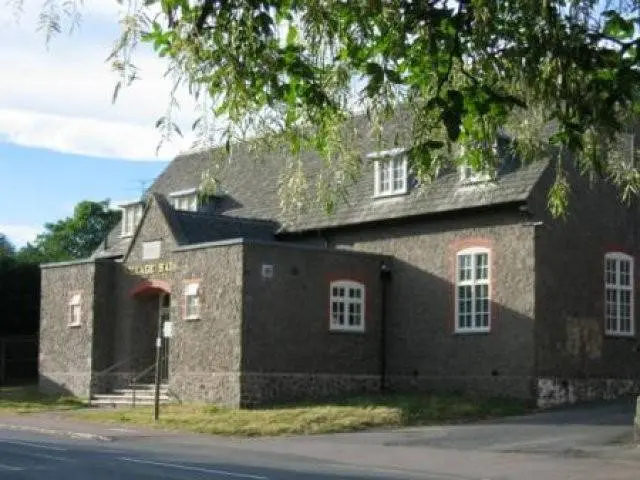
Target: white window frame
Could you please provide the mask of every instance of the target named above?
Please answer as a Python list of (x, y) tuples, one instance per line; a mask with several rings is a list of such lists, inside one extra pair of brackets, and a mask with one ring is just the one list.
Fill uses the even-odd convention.
[[(492, 176), (489, 172), (477, 171), (470, 165), (463, 163), (458, 168), (459, 172), (460, 182), (464, 184), (482, 183), (487, 182), (491, 180)], [(460, 148), (460, 155), (464, 155), (465, 151), (465, 147), (463, 144)], [(497, 143), (494, 143), (492, 148), (497, 149)]]
[[(201, 293), (200, 286), (200, 282), (196, 280), (191, 281), (186, 281), (184, 284), (184, 290), (183, 294), (184, 300), (184, 309), (183, 316), (185, 320), (197, 320), (201, 319), (202, 309)], [(190, 299), (192, 298), (196, 299), (196, 312), (190, 312)]]
[[(611, 336), (635, 336), (635, 302), (634, 298), (635, 292), (634, 283), (634, 257), (621, 252), (607, 252), (604, 258), (604, 330), (606, 335)], [(620, 295), (624, 292), (629, 294), (629, 329), (622, 329), (622, 313), (623, 303)], [(628, 284), (623, 283), (621, 272), (623, 263), (628, 263)], [(610, 304), (609, 297), (609, 292), (615, 292), (614, 313), (614, 317), (611, 317), (609, 308)], [(614, 267), (613, 272), (609, 268), (611, 261)], [(612, 277), (608, 274), (613, 273)]]
[(170, 200), (171, 198), (171, 203), (175, 210), (188, 211), (196, 212), (198, 209), (198, 194), (196, 188), (193, 188), (185, 190), (173, 192), (169, 194)]
[(161, 258), (162, 240), (156, 240), (154, 241), (146, 241), (142, 243), (142, 255), (141, 253), (142, 260), (153, 260)]
[(143, 206), (141, 202), (132, 202), (125, 204), (121, 204), (120, 207), (122, 211), (121, 230), (121, 237), (129, 237), (133, 235), (137, 226), (142, 218)]
[[(405, 149), (395, 149), (367, 154), (367, 158), (374, 159), (374, 197), (383, 197), (397, 195), (406, 194), (408, 190), (408, 161)], [(386, 173), (386, 181), (382, 178)]]
[[(364, 332), (366, 319), (366, 286), (362, 283), (351, 280), (338, 280), (330, 282), (329, 289), (329, 317), (330, 331)], [(355, 315), (359, 313), (360, 324), (349, 325), (349, 317), (350, 313)], [(359, 292), (359, 296), (350, 297), (350, 289)], [(340, 323), (339, 318), (340, 313), (342, 314), (343, 323)], [(334, 306), (339, 310), (334, 313)], [(340, 305), (342, 306), (342, 311), (340, 312)], [(352, 306), (354, 311), (350, 312)], [(341, 294), (341, 289), (344, 294)]]
[(82, 296), (81, 292), (73, 292), (69, 300), (68, 305), (68, 327), (78, 327), (82, 325)]
[(491, 175), (487, 172), (478, 172), (474, 170), (471, 166), (465, 164), (459, 167), (460, 177), (460, 182), (467, 184), (487, 182), (487, 181), (491, 180)]
[[(456, 252), (455, 271), (455, 333), (487, 333), (491, 331), (491, 324), (492, 320), (491, 309), (492, 296), (491, 281), (491, 252), (489, 248), (483, 247), (471, 247)], [(460, 287), (470, 287), (471, 295), (470, 299), (471, 303), (471, 311), (466, 313), (471, 315), (471, 326), (461, 325), (460, 318), (461, 313), (460, 308)], [(487, 308), (486, 312), (479, 312), (477, 309), (477, 302), (478, 296), (475, 288), (479, 286), (486, 286), (487, 292)], [(464, 257), (471, 257), (471, 262), (470, 266), (471, 272), (471, 276), (467, 279), (461, 279), (461, 259)], [(479, 255), (486, 255), (487, 260), (486, 267), (486, 278), (478, 278), (477, 273), (477, 260)], [(479, 320), (478, 315), (483, 315), (487, 314), (487, 324), (483, 326)]]

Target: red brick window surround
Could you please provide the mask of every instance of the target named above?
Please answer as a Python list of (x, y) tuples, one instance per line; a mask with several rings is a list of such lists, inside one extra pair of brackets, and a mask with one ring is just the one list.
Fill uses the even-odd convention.
[(634, 307), (634, 258), (626, 253), (618, 252), (606, 252), (604, 263), (604, 309), (605, 335), (616, 336), (635, 336)]
[(68, 327), (77, 327), (81, 326), (82, 320), (82, 291), (75, 291), (70, 293), (68, 305)]
[(186, 320), (199, 320), (201, 317), (201, 295), (200, 280), (195, 279), (193, 280), (185, 280), (183, 290), (184, 303), (183, 304), (183, 318)]
[(330, 331), (339, 331), (364, 332), (365, 328), (365, 303), (366, 289), (364, 284), (353, 280), (335, 280), (330, 283), (329, 294), (330, 292)]
[(455, 333), (485, 333), (491, 330), (491, 252), (489, 248), (482, 246), (473, 246), (456, 251), (455, 270)]

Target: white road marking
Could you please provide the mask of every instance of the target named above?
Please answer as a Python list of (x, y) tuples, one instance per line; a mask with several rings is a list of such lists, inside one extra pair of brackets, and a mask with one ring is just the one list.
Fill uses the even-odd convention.
[(231, 477), (251, 479), (254, 480), (269, 480), (268, 477), (257, 475), (246, 474), (220, 470), (210, 469), (205, 468), (188, 466), (184, 465), (167, 463), (136, 459), (127, 457), (119, 457), (118, 459), (122, 461), (165, 467), (173, 468), (188, 471), (195, 471), (199, 472)]
[(0, 444), (9, 444), (25, 446), (47, 450), (56, 451), (68, 451), (68, 448), (57, 447), (49, 445), (13, 440), (0, 440)]
[(74, 462), (75, 460), (68, 458), (51, 455), (42, 453), (22, 452), (24, 454), (28, 456), (58, 461), (67, 462)]
[(19, 471), (25, 470), (25, 468), (23, 467), (19, 467), (2, 464), (0, 464), (0, 470)]

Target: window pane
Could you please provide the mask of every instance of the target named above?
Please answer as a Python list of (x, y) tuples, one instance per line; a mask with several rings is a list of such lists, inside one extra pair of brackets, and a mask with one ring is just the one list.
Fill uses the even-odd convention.
[(458, 328), (463, 329), (472, 327), (472, 286), (458, 286)]
[(458, 255), (458, 281), (467, 281), (471, 280), (472, 276), (472, 267), (471, 263), (472, 257), (469, 255)]
[(620, 304), (619, 307), (619, 328), (621, 333), (631, 333), (631, 292), (628, 290), (621, 290), (619, 293)]
[(405, 170), (405, 162), (403, 157), (395, 157), (393, 160), (393, 191), (403, 191), (405, 188), (406, 177)]
[(488, 253), (482, 253), (480, 254), (476, 254), (475, 258), (476, 260), (476, 280), (484, 280), (488, 279)]
[(378, 188), (381, 193), (389, 193), (391, 185), (390, 183), (391, 167), (389, 161), (379, 161), (378, 166), (379, 177), (378, 182)]
[(612, 288), (608, 288), (606, 292), (606, 326), (607, 330), (613, 332), (617, 331), (618, 327), (617, 322), (617, 291)]
[(198, 317), (200, 313), (200, 306), (199, 297), (196, 295), (190, 295), (186, 297), (186, 313), (187, 317)]
[(606, 262), (606, 283), (612, 285), (617, 283), (616, 276), (616, 261), (613, 259), (607, 259)]
[(630, 284), (630, 262), (626, 260), (619, 260), (620, 274), (620, 285), (629, 286)]

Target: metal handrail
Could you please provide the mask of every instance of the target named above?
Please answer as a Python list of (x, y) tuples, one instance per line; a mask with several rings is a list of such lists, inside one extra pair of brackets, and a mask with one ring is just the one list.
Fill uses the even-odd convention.
[(134, 356), (130, 356), (120, 361), (115, 363), (108, 367), (107, 368), (95, 373), (96, 376), (100, 376), (109, 373), (124, 364), (135, 358)]
[[(93, 388), (95, 387), (96, 381), (99, 377), (106, 375), (110, 373), (119, 367), (134, 359), (136, 357), (132, 355), (122, 360), (115, 363), (104, 369), (93, 374), (91, 380), (91, 389), (93, 394)], [(91, 394), (89, 397), (88, 404), (91, 405)]]
[(129, 385), (132, 391), (132, 408), (135, 408), (136, 400), (136, 386), (139, 379), (146, 375), (156, 367), (155, 362), (149, 366), (142, 371), (137, 374), (130, 379)]

